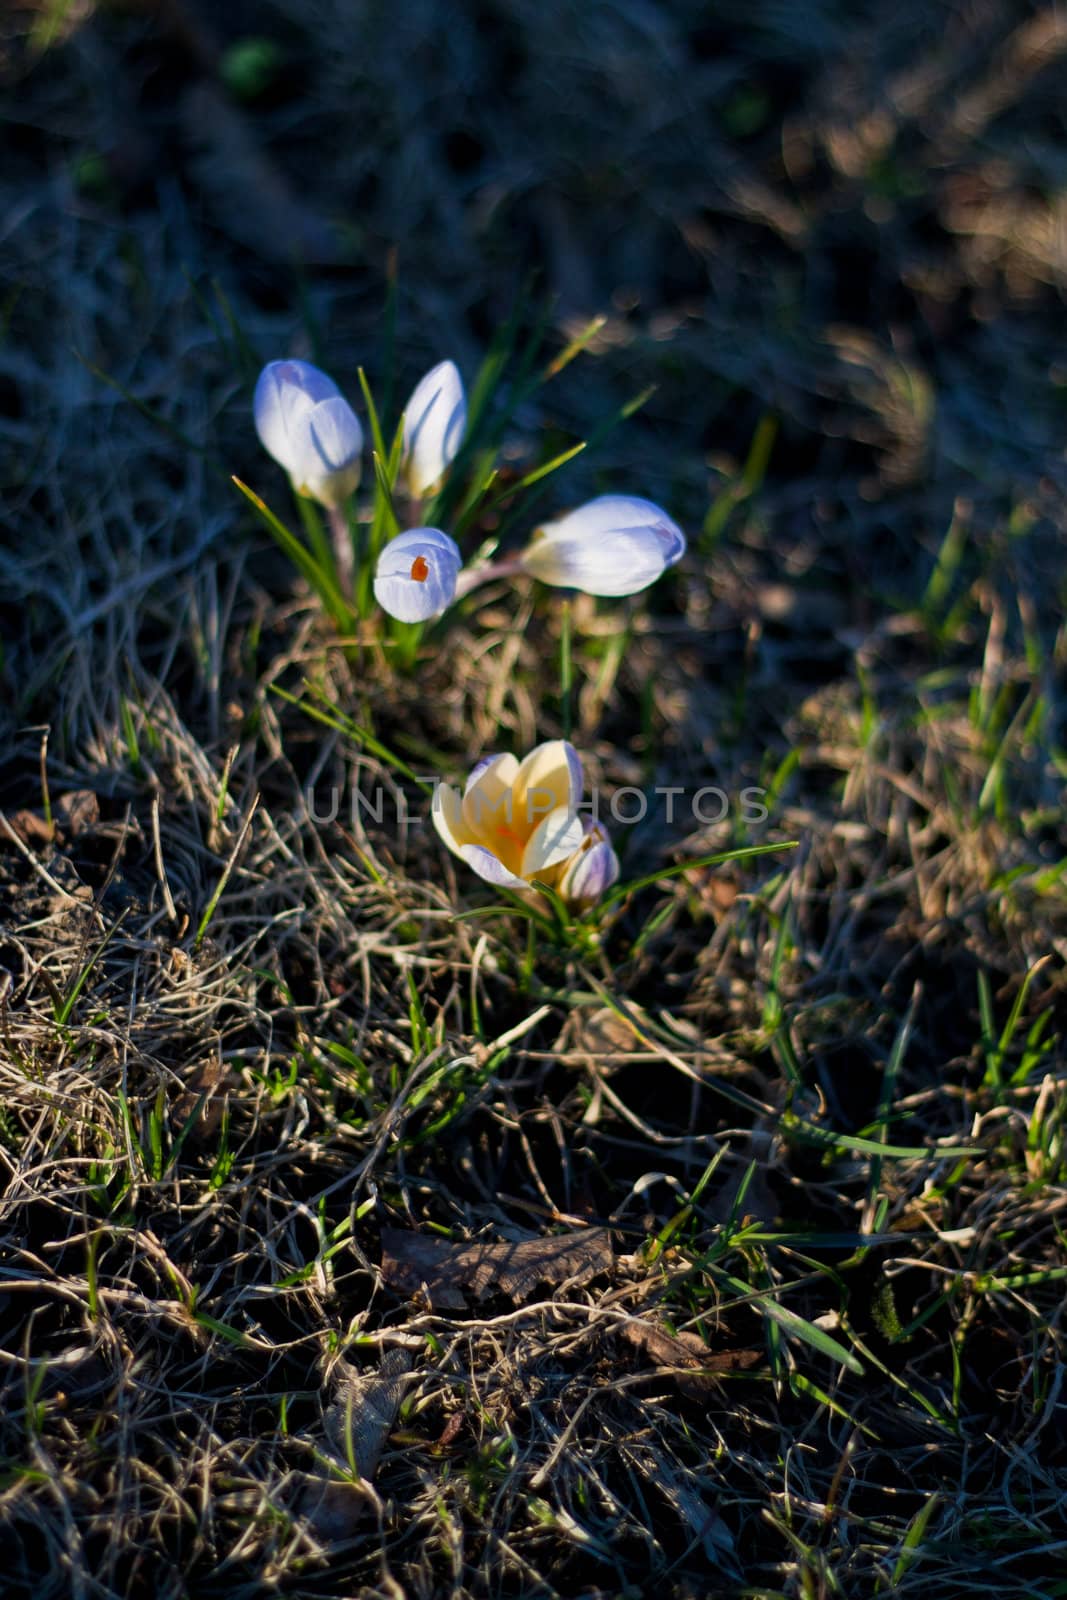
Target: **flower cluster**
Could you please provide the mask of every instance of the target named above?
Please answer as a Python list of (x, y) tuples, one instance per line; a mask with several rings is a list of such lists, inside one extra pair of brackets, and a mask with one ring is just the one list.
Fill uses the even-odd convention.
[[(456, 540), (442, 528), (421, 525), (424, 502), (446, 505), (450, 497), (437, 498), (463, 446), (469, 421), (462, 377), (453, 361), (442, 361), (423, 377), (409, 397), (388, 463), (387, 496), (394, 527), (398, 499), (413, 524), (378, 549), (372, 594), (385, 613), (406, 623), (427, 622), (488, 578), (528, 574), (546, 585), (610, 598), (640, 593), (682, 558), (687, 545), (682, 529), (653, 502), (634, 496), (607, 493), (538, 528), (522, 552), (465, 566)], [(582, 814), (583, 773), (579, 756), (567, 741), (541, 743), (521, 761), (509, 752), (484, 759), (470, 773), (464, 791), (438, 785), (431, 816), (443, 843), (487, 882), (529, 896), (540, 887), (553, 891), (574, 912), (593, 906), (618, 878), (619, 863), (603, 825)], [(259, 376), (254, 397), (255, 424), (262, 444), (287, 472), (296, 492), (327, 507), (335, 542), (333, 594), (352, 588), (352, 543), (344, 506), (360, 483), (363, 431), (357, 416), (330, 377), (306, 361), (272, 361)], [(380, 443), (379, 425), (368, 393), (372, 430)]]
[(473, 768), (463, 792), (442, 783), (436, 787), (432, 811), (434, 825), (443, 842), (481, 877), (496, 886), (524, 892), (541, 883), (556, 891), (571, 909), (581, 910), (595, 903), (618, 877), (619, 864), (602, 824), (580, 814), (584, 778), (580, 758), (568, 741), (556, 740), (540, 744), (520, 762), (510, 752), (486, 758)]
[[(654, 503), (634, 496), (607, 494), (538, 529), (528, 547), (512, 559), (465, 568), (456, 541), (441, 528), (416, 526), (398, 534), (379, 553), (373, 590), (380, 606), (393, 617), (411, 623), (431, 620), (486, 578), (524, 572), (547, 584), (607, 598), (641, 592), (679, 560), (687, 547), (684, 532)], [(271, 361), (259, 376), (254, 397), (255, 424), (262, 444), (288, 473), (296, 491), (336, 510), (352, 495), (360, 479), (363, 432), (356, 415), (331, 378), (306, 361)], [(404, 410), (400, 480), (414, 510), (443, 484), (463, 442), (467, 424), (466, 395), (456, 364), (443, 360), (418, 383)]]

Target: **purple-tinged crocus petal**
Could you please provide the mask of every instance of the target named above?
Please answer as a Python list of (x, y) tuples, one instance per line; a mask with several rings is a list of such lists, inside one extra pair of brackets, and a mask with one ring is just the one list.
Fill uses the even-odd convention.
[(476, 873), (486, 881), (499, 887), (507, 887), (522, 890), (529, 888), (527, 881), (510, 870), (491, 852), (483, 846), (474, 844), (460, 846), (459, 854)]
[(585, 907), (596, 903), (618, 878), (620, 869), (618, 859), (601, 824), (593, 824), (589, 827), (584, 844), (565, 866), (559, 879), (558, 892), (568, 904), (577, 907)]

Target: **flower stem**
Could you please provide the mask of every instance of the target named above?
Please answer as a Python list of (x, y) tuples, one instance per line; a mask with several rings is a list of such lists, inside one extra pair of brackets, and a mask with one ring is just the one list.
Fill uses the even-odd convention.
[(341, 506), (329, 506), (327, 512), (332, 540), (338, 586), (346, 600), (353, 599), (354, 573), (354, 558), (352, 534), (347, 515)]
[(460, 599), (482, 584), (496, 578), (515, 576), (523, 570), (521, 557), (517, 556), (464, 569), (458, 576), (456, 587), (455, 598)]

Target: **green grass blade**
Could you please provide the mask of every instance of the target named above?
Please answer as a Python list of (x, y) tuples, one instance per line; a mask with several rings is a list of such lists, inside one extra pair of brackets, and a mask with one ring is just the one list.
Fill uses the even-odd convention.
[(615, 887), (602, 898), (599, 904), (603, 908), (655, 884), (691, 871), (754, 858), (797, 848), (800, 841), (785, 841), (753, 846), (749, 846), (690, 859)]
[(112, 927), (108, 930), (79, 974), (67, 995), (54, 1013), (56, 1023), (61, 1027), (65, 1027), (68, 1022), (75, 1004), (90, 976), (112, 940), (120, 930), (130, 911), (130, 907), (124, 907)]
[(232, 481), (253, 507), (275, 541), (318, 595), (337, 630), (342, 633), (350, 633), (356, 620), (354, 613), (338, 587), (332, 573), (317, 561), (309, 550), (293, 535), (255, 492), (235, 475)]
[(771, 1295), (755, 1291), (743, 1281), (728, 1274), (717, 1274), (732, 1290), (786, 1332), (801, 1340), (858, 1376), (862, 1376), (865, 1369), (857, 1357), (829, 1334), (783, 1305)]
[[(314, 720), (340, 732), (396, 770), (427, 794), (433, 795), (434, 786), (418, 776), (411, 767), (379, 741), (375, 736), (329, 705), (310, 704), (273, 683), (270, 691)], [(316, 694), (313, 686), (304, 682), (309, 693)]]

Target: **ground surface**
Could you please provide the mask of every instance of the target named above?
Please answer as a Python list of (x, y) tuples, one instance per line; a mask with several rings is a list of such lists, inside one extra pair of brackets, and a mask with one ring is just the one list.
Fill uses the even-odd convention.
[[(1062, 1596), (1067, 1547), (1064, 1369), (1067, 845), (1063, 830), (1067, 365), (1064, 342), (1067, 19), (1054, 6), (704, 5), (282, 1), (228, 8), (82, 4), (13, 4), (0, 19), (6, 124), (0, 184), (0, 638), (0, 906), (0, 1542), (7, 1595), (57, 1596), (930, 1595)], [(654, 384), (644, 409), (553, 481), (551, 505), (609, 486), (659, 498), (693, 535), (684, 565), (641, 600), (575, 605), (573, 727), (591, 782), (767, 790), (767, 822), (649, 818), (619, 835), (628, 879), (719, 849), (796, 840), (796, 850), (662, 880), (620, 902), (595, 949), (538, 941), (434, 840), (421, 795), (370, 752), (273, 692), (316, 693), (421, 770), (459, 775), (483, 751), (526, 748), (561, 731), (559, 597), (502, 585), (454, 614), (409, 677), (369, 641), (344, 649), (228, 482), (234, 471), (284, 505), (284, 485), (253, 439), (247, 402), (257, 362), (284, 353), (316, 356), (354, 393), (357, 365), (384, 384), (383, 305), (391, 251), (398, 257), (397, 385), (447, 353), (470, 375), (534, 265), (552, 302), (549, 354), (591, 314), (608, 316), (595, 341), (520, 417), (515, 449), (532, 466)], [(406, 791), (411, 818), (314, 820), (353, 773)]]

